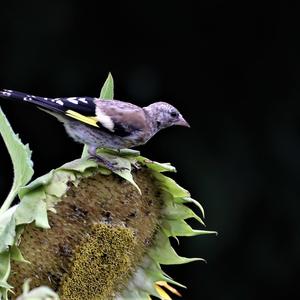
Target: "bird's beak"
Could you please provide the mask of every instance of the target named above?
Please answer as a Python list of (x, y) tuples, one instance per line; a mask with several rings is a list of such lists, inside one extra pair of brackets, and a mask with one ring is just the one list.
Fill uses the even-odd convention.
[(181, 116), (180, 116), (179, 120), (174, 124), (177, 125), (186, 127), (190, 128), (190, 126), (186, 120)]

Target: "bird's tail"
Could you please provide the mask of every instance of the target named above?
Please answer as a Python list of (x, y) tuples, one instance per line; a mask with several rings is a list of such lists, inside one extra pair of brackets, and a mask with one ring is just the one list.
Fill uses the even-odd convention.
[(47, 98), (30, 95), (20, 92), (4, 89), (0, 91), (0, 97), (3, 98), (9, 99), (20, 102), (26, 102), (47, 110), (53, 111), (59, 113), (64, 113), (64, 110), (62, 105), (60, 105), (56, 99)]

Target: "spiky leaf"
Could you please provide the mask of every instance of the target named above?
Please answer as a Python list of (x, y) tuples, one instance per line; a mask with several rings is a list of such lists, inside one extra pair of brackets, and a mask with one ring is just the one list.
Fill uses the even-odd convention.
[(23, 144), (17, 134), (14, 133), (8, 121), (0, 107), (0, 133), (5, 143), (10, 156), (12, 161), (14, 173), (14, 178), (12, 187), (3, 205), (0, 210), (0, 214), (6, 211), (9, 207), (16, 196), (20, 188), (28, 183), (34, 173), (33, 168), (33, 164), (31, 160), (31, 152), (28, 146)]
[(101, 90), (100, 97), (100, 99), (107, 100), (112, 100), (114, 97), (114, 83), (113, 78), (111, 74), (112, 73), (109, 73), (107, 78)]

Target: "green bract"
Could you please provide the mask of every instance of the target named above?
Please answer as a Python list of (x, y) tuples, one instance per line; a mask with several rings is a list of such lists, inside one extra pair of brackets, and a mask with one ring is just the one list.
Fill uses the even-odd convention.
[(100, 95), (100, 99), (106, 100), (110, 100), (114, 99), (114, 83), (113, 78), (110, 72), (101, 90)]

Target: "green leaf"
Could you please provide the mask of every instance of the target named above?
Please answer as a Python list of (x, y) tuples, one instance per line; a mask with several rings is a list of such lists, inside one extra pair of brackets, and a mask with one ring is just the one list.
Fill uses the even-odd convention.
[(125, 157), (115, 156), (105, 152), (106, 151), (101, 151), (101, 156), (102, 156), (107, 160), (108, 160), (114, 164), (118, 169), (122, 169), (113, 172), (115, 173), (126, 180), (130, 182), (138, 191), (141, 195), (141, 191), (137, 184), (135, 182), (131, 173), (131, 161)]
[(103, 152), (116, 155), (118, 156), (127, 157), (133, 157), (137, 159), (140, 154), (141, 153), (137, 150), (129, 149), (130, 148), (125, 148), (123, 149), (116, 150), (112, 149), (102, 149)]
[(109, 73), (107, 78), (101, 90), (100, 97), (100, 99), (107, 100), (112, 100), (114, 97), (114, 83), (113, 78), (111, 74), (112, 73)]
[(15, 220), (13, 216), (14, 213), (17, 207), (16, 205), (9, 209), (4, 213), (0, 216), (0, 253), (6, 251), (14, 242), (16, 234), (15, 229)]
[[(129, 167), (128, 168), (120, 171), (115, 171), (115, 173), (129, 182), (137, 189), (140, 194), (142, 194), (142, 193), (139, 187), (134, 180), (132, 175), (131, 173), (131, 169), (130, 162), (128, 165), (127, 163), (125, 164)], [(123, 164), (124, 166), (126, 165), (124, 164)]]
[(83, 173), (88, 169), (94, 169), (98, 167), (98, 165), (95, 161), (88, 159), (79, 159), (75, 160), (65, 164), (58, 169), (63, 170), (76, 171), (82, 173)]
[(154, 261), (159, 263), (161, 264), (170, 265), (183, 264), (191, 262), (200, 260), (204, 261), (203, 259), (199, 258), (188, 258), (179, 256), (172, 247), (169, 240), (167, 236), (161, 233), (157, 236), (156, 244), (157, 246), (149, 250), (148, 254)]
[(49, 287), (43, 286), (38, 287), (33, 289), (30, 291), (30, 285), (29, 287), (30, 279), (28, 279), (24, 282), (23, 287), (23, 294), (19, 296), (16, 300), (59, 300), (59, 298), (57, 294), (51, 289)]
[(180, 198), (184, 197), (188, 197), (190, 196), (189, 192), (180, 186), (172, 179), (160, 173), (154, 172), (153, 175), (159, 182), (161, 186), (162, 189), (169, 193), (175, 198), (180, 197)]
[(16, 233), (15, 228), (16, 226), (15, 219), (16, 218), (12, 217), (4, 223), (1, 222), (0, 225), (0, 253), (7, 250), (9, 247), (10, 246), (14, 244), (15, 237)]
[(5, 251), (5, 252), (0, 253), (0, 293), (0, 299), (8, 300), (7, 294), (8, 290), (12, 288), (7, 282), (7, 280), (9, 276), (11, 268), (10, 259), (10, 253), (9, 251)]
[(203, 225), (205, 226), (205, 224), (203, 221), (193, 210), (186, 206), (182, 204), (178, 204), (169, 199), (169, 197), (165, 197), (165, 206), (162, 211), (162, 212), (166, 219), (172, 219), (176, 220), (181, 219), (186, 219), (193, 218), (195, 219)]
[(214, 231), (198, 230), (194, 229), (190, 226), (183, 220), (177, 219), (179, 220), (168, 220), (163, 223), (163, 229), (165, 233), (169, 236), (175, 237), (180, 236), (192, 236), (201, 235), (214, 234), (218, 234)]
[(5, 283), (8, 277), (10, 272), (10, 255), (9, 251), (5, 251), (5, 252), (0, 253), (0, 262), (1, 260), (0, 269), (0, 280)]
[(51, 180), (48, 185), (45, 186), (45, 190), (46, 194), (57, 197), (58, 198), (62, 197), (65, 193), (66, 191), (66, 187), (68, 183), (76, 180), (76, 176), (75, 176), (74, 172), (67, 170), (61, 170), (58, 172), (54, 172), (52, 177)]
[(137, 156), (137, 161), (145, 165), (149, 168), (157, 172), (167, 172), (165, 171), (172, 172), (176, 172), (176, 168), (174, 167), (169, 163), (161, 163), (147, 159), (147, 158), (140, 156), (138, 158)]
[(50, 172), (38, 178), (37, 178), (29, 184), (24, 187), (21, 188), (19, 192), (19, 197), (22, 199), (23, 196), (29, 192), (36, 189), (41, 186), (46, 186), (52, 179), (54, 170), (51, 170)]
[(88, 151), (88, 146), (86, 145), (84, 145), (82, 153), (81, 158), (84, 158), (89, 156)]
[(43, 186), (32, 191), (27, 193), (22, 199), (16, 210), (15, 215), (16, 224), (19, 225), (24, 224), (28, 224), (35, 221), (37, 227), (46, 228), (50, 228), (48, 221), (47, 214), (47, 206), (44, 200), (46, 199), (46, 195)]
[(10, 206), (12, 202), (16, 196), (20, 188), (28, 183), (34, 173), (33, 168), (33, 164), (31, 160), (31, 152), (28, 146), (23, 144), (18, 136), (13, 131), (8, 121), (0, 107), (0, 133), (5, 143), (12, 161), (14, 172), (14, 178), (12, 187), (9, 193), (0, 210), (0, 214), (4, 213)]
[(204, 210), (202, 206), (199, 202), (195, 200), (190, 197), (176, 197), (178, 198), (174, 198), (174, 201), (177, 203), (181, 203), (179, 204), (186, 203), (191, 203), (198, 207), (200, 210), (202, 214), (203, 218), (205, 218), (205, 214)]
[(29, 261), (24, 258), (19, 248), (15, 245), (13, 245), (10, 250), (11, 255), (11, 259), (16, 261), (19, 262), (30, 263)]

